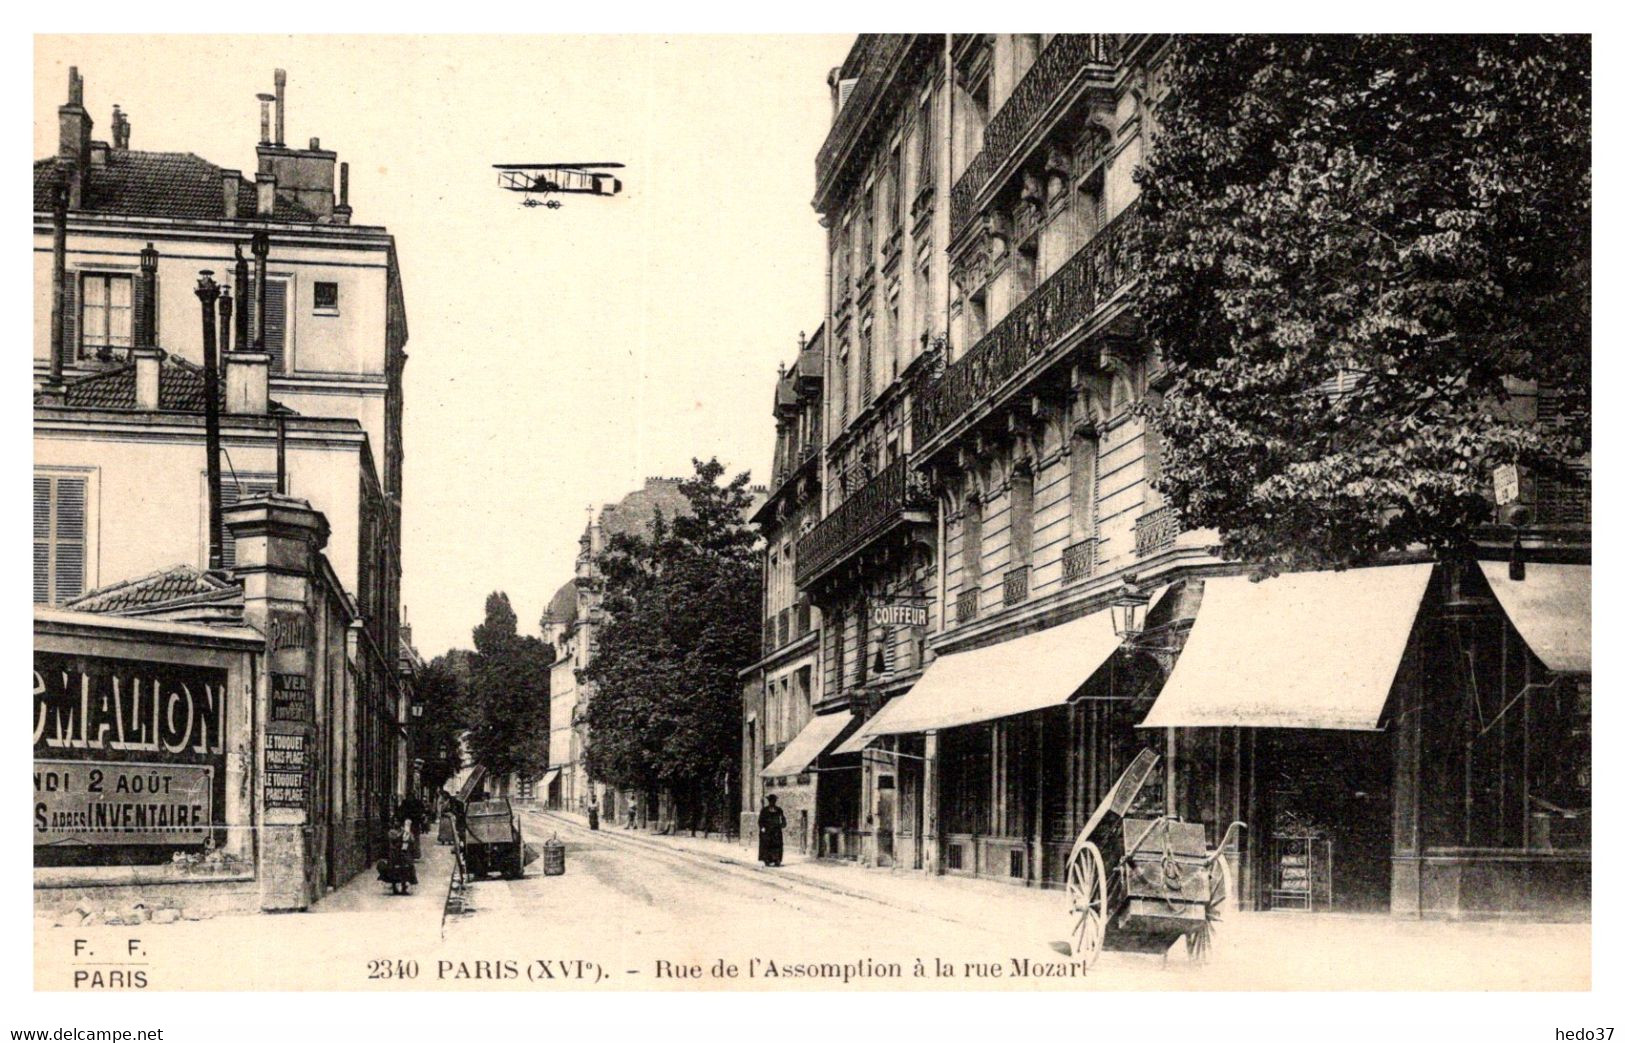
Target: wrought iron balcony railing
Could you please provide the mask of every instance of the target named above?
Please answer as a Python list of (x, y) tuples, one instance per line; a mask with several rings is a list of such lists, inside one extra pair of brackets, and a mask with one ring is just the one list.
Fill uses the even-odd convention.
[(1181, 532), (1181, 523), (1177, 512), (1171, 506), (1164, 506), (1143, 514), (1136, 520), (1134, 528), (1136, 551), (1137, 556), (1144, 557), (1172, 545)]
[(1097, 539), (1091, 537), (1072, 544), (1063, 551), (1062, 568), (1062, 583), (1069, 583), (1092, 575), (1095, 569)]
[(908, 518), (908, 513), (931, 510), (930, 494), (912, 473), (907, 455), (902, 455), (836, 508), (796, 544), (796, 584), (804, 588)]
[(1042, 118), (1080, 77), (1090, 76), (1108, 79), (1119, 55), (1115, 34), (1056, 34), (984, 129), (982, 150), (973, 158), (953, 187), (950, 198), (950, 238), (956, 238), (976, 213), (978, 201), (994, 174), (1003, 167)]
[(1007, 570), (1003, 577), (1003, 604), (1009, 606), (1021, 603), (1028, 597), (1029, 587), (1030, 569), (1026, 566), (1014, 566)]
[(1138, 269), (1137, 246), (1138, 208), (1132, 204), (1020, 303), (916, 400), (913, 419), (915, 447), (920, 447), (974, 407), (989, 401), (1004, 383), (1057, 344), (1066, 335), (1084, 323), (1134, 277)]

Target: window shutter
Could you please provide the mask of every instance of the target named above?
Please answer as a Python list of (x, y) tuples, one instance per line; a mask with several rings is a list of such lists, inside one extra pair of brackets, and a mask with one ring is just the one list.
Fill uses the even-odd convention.
[(63, 349), (66, 361), (78, 360), (81, 356), (81, 348), (79, 342), (79, 273), (69, 272), (64, 280), (63, 293)]
[(37, 604), (49, 603), (49, 564), (50, 548), (51, 478), (37, 476), (33, 478), (34, 498), (34, 520), (33, 601)]
[[(221, 505), (223, 510), (240, 502), (246, 497), (275, 491), (275, 482), (262, 479), (235, 480), (222, 480), (221, 493)], [(230, 569), (236, 566), (234, 537), (229, 527), (222, 526), (222, 549), (221, 562), (222, 568)]]
[(82, 478), (56, 478), (56, 505), (54, 553), (54, 579), (53, 602), (59, 603), (77, 598), (84, 593), (85, 563), (85, 501), (86, 481)]
[[(266, 308), (267, 312), (264, 335), (264, 350), (270, 357), (270, 372), (279, 374), (286, 372), (285, 360), (287, 331), (287, 280), (268, 277), (266, 281)], [(243, 305), (248, 314), (248, 337), (252, 340), (255, 320), (255, 302), (251, 288), (248, 300)], [(245, 350), (253, 348), (251, 344), (245, 346)]]

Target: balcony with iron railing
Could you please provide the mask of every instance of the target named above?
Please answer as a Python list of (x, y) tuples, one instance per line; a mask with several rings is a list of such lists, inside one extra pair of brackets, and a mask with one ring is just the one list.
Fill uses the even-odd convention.
[(916, 399), (913, 417), (914, 445), (919, 451), (972, 409), (993, 403), (1013, 378), (1047, 355), (1074, 332), (1082, 328), (1134, 278), (1138, 270), (1138, 207), (1131, 204), (1013, 309)]
[(1029, 588), (1030, 568), (1024, 565), (1010, 567), (1004, 574), (1002, 582), (1002, 597), (1004, 606), (1012, 606), (1023, 602), (1028, 598)]
[(961, 624), (973, 621), (978, 616), (980, 589), (976, 587), (960, 590), (955, 603), (955, 622)]
[(981, 202), (1013, 162), (1019, 161), (1018, 150), (1050, 115), (1065, 111), (1079, 90), (1090, 84), (1110, 84), (1119, 52), (1116, 34), (1056, 34), (985, 127), (981, 151), (972, 158), (950, 192), (950, 238), (957, 238), (979, 210)]
[(1172, 506), (1163, 506), (1145, 513), (1135, 521), (1134, 530), (1136, 555), (1142, 558), (1172, 546), (1182, 531), (1180, 517)]
[(804, 589), (825, 576), (843, 562), (901, 524), (912, 521), (930, 522), (931, 496), (913, 473), (907, 455), (901, 455), (838, 506), (799, 541), (796, 547), (796, 585)]
[(1062, 560), (1062, 583), (1071, 583), (1094, 574), (1096, 561), (1097, 539), (1090, 537), (1076, 542), (1064, 549)]

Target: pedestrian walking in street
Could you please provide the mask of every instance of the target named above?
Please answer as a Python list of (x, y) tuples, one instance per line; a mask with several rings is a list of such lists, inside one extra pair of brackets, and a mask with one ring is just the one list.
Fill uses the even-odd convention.
[(759, 811), (758, 821), (759, 843), (758, 859), (768, 866), (781, 866), (783, 854), (783, 833), (786, 827), (786, 815), (777, 805), (777, 796), (771, 794), (766, 797), (766, 805)]
[(417, 861), (421, 856), (420, 835), (426, 827), (428, 815), (427, 805), (413, 792), (398, 806), (396, 814), (397, 824), (409, 835), (412, 858)]
[(626, 803), (626, 813), (625, 822), (623, 828), (630, 829), (634, 827), (637, 810), (637, 801), (635, 796), (628, 796)]

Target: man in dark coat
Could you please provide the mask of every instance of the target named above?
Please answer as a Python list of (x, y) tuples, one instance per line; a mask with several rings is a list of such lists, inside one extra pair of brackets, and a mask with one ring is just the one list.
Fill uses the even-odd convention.
[(777, 796), (769, 794), (766, 798), (766, 805), (760, 810), (758, 818), (759, 846), (758, 859), (768, 866), (781, 866), (783, 854), (783, 834), (786, 827), (786, 815), (777, 805)]

